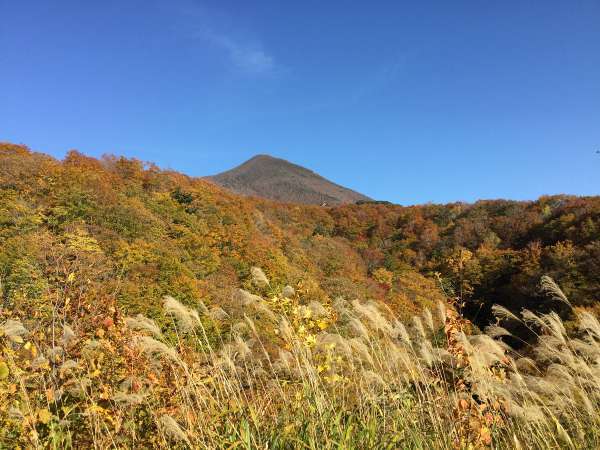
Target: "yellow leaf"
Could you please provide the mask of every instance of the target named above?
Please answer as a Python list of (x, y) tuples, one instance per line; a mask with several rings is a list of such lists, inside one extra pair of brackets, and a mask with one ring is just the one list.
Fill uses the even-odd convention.
[(52, 415), (48, 410), (44, 408), (45, 409), (40, 409), (37, 414), (38, 415), (38, 419), (42, 424), (46, 424), (52, 419)]
[(2, 380), (8, 378), (10, 372), (6, 362), (2, 361), (0, 361), (0, 380)]

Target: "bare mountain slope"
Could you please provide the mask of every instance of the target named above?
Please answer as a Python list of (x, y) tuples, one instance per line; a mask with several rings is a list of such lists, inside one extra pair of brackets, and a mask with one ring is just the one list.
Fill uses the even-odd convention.
[(310, 204), (332, 204), (354, 203), (361, 200), (366, 201), (371, 200), (362, 194), (336, 184), (305, 168), (282, 159), (272, 157), (268, 155), (257, 155), (235, 168), (217, 175), (208, 177), (208, 179), (223, 187), (240, 194), (256, 196), (286, 202), (292, 202)]

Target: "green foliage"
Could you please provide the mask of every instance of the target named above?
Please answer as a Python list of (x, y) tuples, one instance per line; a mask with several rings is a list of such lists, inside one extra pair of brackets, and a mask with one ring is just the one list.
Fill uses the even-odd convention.
[(18, 307), (20, 301), (27, 301), (40, 299), (48, 288), (48, 284), (47, 280), (36, 263), (26, 256), (17, 256), (13, 258), (0, 258), (0, 268), (2, 280), (2, 295), (4, 299), (4, 305), (11, 307)]
[(171, 197), (180, 204), (183, 205), (188, 205), (192, 203), (193, 201), (193, 196), (191, 193), (182, 191), (178, 186), (171, 194)]

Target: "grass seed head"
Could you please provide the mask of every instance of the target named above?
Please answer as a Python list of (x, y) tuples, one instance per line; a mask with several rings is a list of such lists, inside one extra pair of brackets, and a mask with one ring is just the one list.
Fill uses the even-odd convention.
[(163, 299), (163, 307), (166, 313), (171, 314), (177, 321), (178, 326), (180, 327), (181, 331), (185, 333), (193, 330), (201, 324), (200, 318), (198, 312), (185, 306), (171, 296), (165, 296)]

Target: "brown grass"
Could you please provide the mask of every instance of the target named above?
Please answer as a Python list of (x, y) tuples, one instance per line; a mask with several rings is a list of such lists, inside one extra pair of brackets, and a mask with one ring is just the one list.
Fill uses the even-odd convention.
[(557, 314), (510, 316), (530, 325), (540, 338), (522, 355), (497, 339), (508, 332), (499, 325), (490, 327), (487, 334), (470, 333), (471, 326), (448, 305), (440, 305), (434, 315), (428, 310), (405, 325), (372, 302), (336, 300), (334, 305), (306, 303), (295, 294), (273, 292), (266, 298), (244, 294), (253, 300), (217, 316), (201, 314), (169, 297), (164, 300), (164, 327), (141, 315), (102, 322), (95, 330), (78, 329), (77, 323), (45, 330), (13, 317), (0, 321), (0, 443), (2, 448), (239, 448), (597, 448), (600, 444), (600, 325), (595, 315), (579, 310), (569, 334)]

